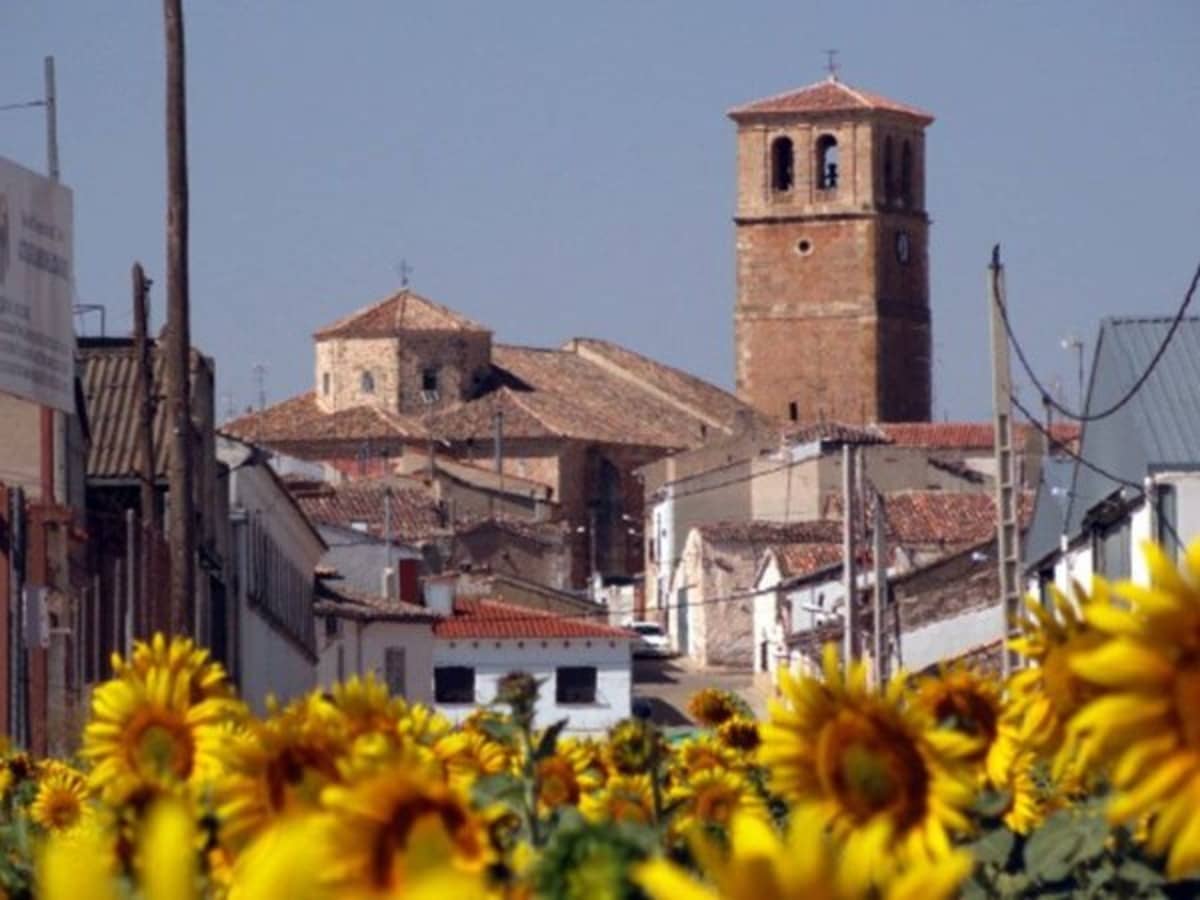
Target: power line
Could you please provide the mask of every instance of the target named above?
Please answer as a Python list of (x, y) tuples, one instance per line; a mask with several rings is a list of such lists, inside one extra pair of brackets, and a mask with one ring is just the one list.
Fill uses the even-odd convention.
[(1011, 343), (1026, 374), (1040, 393), (1043, 403), (1053, 408), (1063, 415), (1080, 422), (1097, 421), (1111, 416), (1122, 408), (1138, 393), (1160, 362), (1184, 318), (1200, 280), (1200, 266), (1198, 266), (1180, 306), (1173, 319), (1166, 335), (1145, 370), (1124, 395), (1105, 409), (1092, 413), (1072, 410), (1056, 400), (1034, 371), (1025, 351), (1019, 342), (1010, 323), (1006, 306), (1002, 300), (998, 304), (1002, 321), (1008, 338)]

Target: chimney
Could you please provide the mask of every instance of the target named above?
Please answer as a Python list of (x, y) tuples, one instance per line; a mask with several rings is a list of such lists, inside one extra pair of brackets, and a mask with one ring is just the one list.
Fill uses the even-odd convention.
[(423, 594), (424, 606), (432, 612), (445, 616), (453, 616), (458, 577), (456, 573), (426, 576), (423, 583)]

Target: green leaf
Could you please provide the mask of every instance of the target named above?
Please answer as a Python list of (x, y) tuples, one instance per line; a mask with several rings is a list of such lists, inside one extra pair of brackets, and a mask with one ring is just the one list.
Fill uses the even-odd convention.
[(518, 730), (516, 724), (509, 719), (489, 716), (483, 716), (480, 722), (481, 729), (494, 740), (512, 746), (516, 741)]
[(568, 718), (564, 718), (550, 725), (542, 734), (533, 755), (535, 760), (546, 759), (554, 754), (559, 736), (568, 723)]
[(1166, 880), (1163, 874), (1151, 866), (1137, 859), (1125, 859), (1117, 870), (1117, 876), (1123, 881), (1145, 887), (1163, 884)]
[(987, 864), (994, 864), (1003, 868), (1006, 864), (1012, 851), (1015, 839), (1013, 833), (1004, 827), (997, 827), (989, 831), (969, 846), (977, 861)]
[(1073, 817), (1068, 811), (1060, 811), (1052, 816), (1028, 838), (1024, 850), (1024, 859), (1028, 872), (1042, 882), (1053, 882), (1062, 880), (1068, 875), (1076, 860), (1083, 838), (1077, 828)]
[(498, 803), (517, 809), (521, 807), (524, 797), (525, 781), (511, 774), (502, 773), (482, 777), (476, 780), (472, 788), (472, 799), (480, 807)]
[(980, 792), (973, 807), (973, 811), (979, 816), (988, 819), (998, 818), (1008, 809), (1011, 798), (1008, 792), (985, 789)]

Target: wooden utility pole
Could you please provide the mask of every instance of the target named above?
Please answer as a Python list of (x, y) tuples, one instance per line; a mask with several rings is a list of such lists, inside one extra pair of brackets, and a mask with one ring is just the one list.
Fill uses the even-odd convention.
[(169, 630), (174, 634), (192, 634), (195, 620), (195, 531), (192, 461), (193, 434), (190, 397), (190, 337), (188, 283), (188, 201), (184, 24), (180, 0), (164, 0), (164, 18), (166, 63), (167, 236), (167, 313), (166, 390), (171, 428), (169, 479), (171, 568), (170, 579)]
[(996, 470), (997, 556), (999, 569), (1001, 657), (1003, 675), (1007, 677), (1013, 667), (1014, 658), (1007, 646), (1014, 620), (1019, 610), (1021, 591), (1020, 535), (1017, 504), (1018, 498), (1011, 412), (1012, 390), (1007, 334), (1004, 324), (1004, 275), (1000, 257), (1000, 247), (995, 245), (987, 277), (989, 314), (991, 326), (991, 356), (993, 379), (994, 447)]
[(858, 657), (858, 619), (855, 601), (856, 597), (855, 522), (857, 515), (855, 492), (857, 481), (856, 473), (857, 447), (850, 442), (842, 445), (843, 505), (843, 566), (845, 599), (843, 664), (848, 670), (850, 663)]
[[(875, 686), (882, 687), (888, 674), (884, 655), (885, 651), (884, 630), (885, 609), (888, 592), (884, 500), (882, 494), (876, 490), (874, 494), (873, 533), (873, 543), (872, 550), (874, 573), (872, 648), (874, 679)], [(900, 635), (896, 634), (896, 640), (900, 640)]]
[(138, 397), (138, 453), (140, 486), (141, 564), (140, 604), (135, 617), (135, 627), (140, 638), (150, 637), (155, 630), (165, 630), (168, 626), (157, 598), (160, 594), (154, 570), (154, 552), (161, 529), (155, 490), (157, 478), (153, 430), (155, 403), (153, 392), (152, 357), (148, 334), (148, 294), (151, 282), (146, 276), (140, 263), (134, 263), (132, 270), (134, 349), (136, 356), (136, 389)]

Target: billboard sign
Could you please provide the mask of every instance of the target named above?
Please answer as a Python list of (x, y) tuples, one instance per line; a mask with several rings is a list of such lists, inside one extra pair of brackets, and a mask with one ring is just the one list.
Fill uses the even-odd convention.
[(12, 394), (33, 402), (70, 413), (74, 411), (73, 256), (73, 199), (69, 188), (0, 157), (0, 392)]

